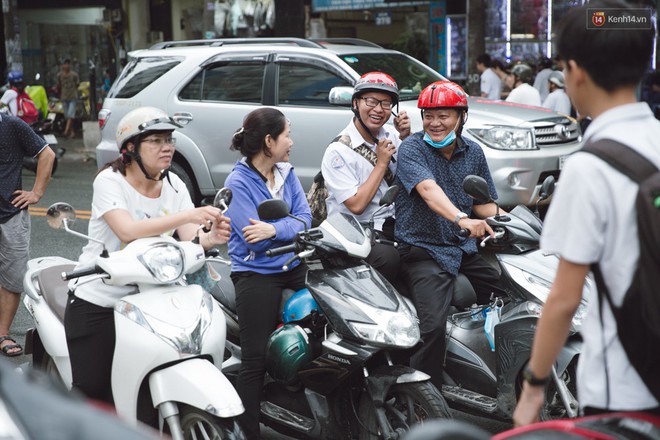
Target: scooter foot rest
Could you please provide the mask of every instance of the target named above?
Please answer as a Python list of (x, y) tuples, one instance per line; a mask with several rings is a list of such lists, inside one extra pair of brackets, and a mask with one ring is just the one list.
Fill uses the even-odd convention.
[(495, 398), (471, 391), (460, 387), (444, 385), (442, 387), (442, 394), (445, 399), (450, 402), (477, 409), (482, 412), (489, 413), (494, 413), (497, 409), (497, 401)]
[(298, 431), (303, 431), (308, 433), (312, 431), (315, 425), (315, 421), (299, 414), (290, 411), (277, 405), (267, 401), (261, 401), (261, 414), (266, 417), (281, 424), (286, 425)]

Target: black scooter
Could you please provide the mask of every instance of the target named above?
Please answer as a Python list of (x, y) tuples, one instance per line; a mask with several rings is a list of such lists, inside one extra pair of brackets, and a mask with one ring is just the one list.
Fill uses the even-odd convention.
[[(62, 158), (66, 151), (66, 149), (62, 147), (58, 147), (58, 141), (56, 137), (53, 133), (53, 121), (50, 119), (43, 119), (31, 124), (31, 127), (35, 133), (44, 139), (55, 153), (55, 157), (52, 169), (51, 175), (54, 175), (57, 168), (58, 162)], [(37, 170), (38, 159), (34, 157), (24, 156), (23, 161), (23, 168), (33, 172), (36, 174)]]
[[(362, 260), (369, 254), (374, 236), (369, 228), (365, 229), (352, 215), (336, 214), (330, 216), (317, 227), (300, 232), (293, 243), (267, 252), (271, 256), (293, 253), (286, 266), (297, 259), (303, 259), (310, 269), (306, 281), (307, 288), (294, 294), (290, 291), (283, 299), (282, 314), (285, 325), (273, 333), (267, 348), (268, 375), (261, 405), (261, 421), (279, 432), (300, 438), (399, 439), (414, 424), (430, 419), (451, 417), (445, 401), (426, 374), (396, 363), (393, 359), (396, 353), (416, 345), (420, 336), (414, 309), (380, 274)], [(228, 267), (216, 261), (211, 263), (222, 279), (212, 290), (213, 296), (220, 302), (227, 319), (227, 358), (223, 364), (223, 371), (230, 380), (237, 375), (240, 365), (240, 346), (233, 285), (230, 280)], [(291, 216), (285, 203), (278, 200), (266, 200), (259, 206), (258, 213), (261, 220), (271, 220)], [(381, 207), (391, 204), (398, 188), (394, 187), (381, 199)], [(305, 307), (293, 307), (296, 301)]]
[[(476, 306), (476, 294), (465, 277), (460, 274), (453, 300), (453, 308), (447, 321), (447, 348), (443, 378), (442, 394), (453, 408), (510, 422), (522, 385), (521, 373), (529, 359), (536, 326), (555, 274), (558, 261), (557, 256), (544, 254), (538, 247), (542, 227), (536, 207), (536, 215), (525, 206), (516, 206), (508, 215), (496, 215), (485, 220), (495, 231), (495, 239), (488, 237), (481, 242), (481, 246), (491, 257), (496, 259), (508, 297), (494, 298), (489, 305)], [(540, 415), (543, 420), (577, 416), (575, 371), (582, 342), (578, 332), (586, 307), (584, 300), (574, 318), (571, 334), (552, 371), (552, 378), (546, 391), (546, 402)], [(474, 199), (491, 202), (486, 182), (478, 176), (467, 176), (463, 184), (464, 190)], [(549, 177), (542, 186), (540, 200), (546, 199), (552, 194), (555, 178)], [(500, 322), (490, 328), (490, 339), (487, 331), (498, 318)], [(492, 322), (487, 323), (486, 315), (491, 313)], [(592, 285), (588, 282), (585, 286), (585, 292)]]

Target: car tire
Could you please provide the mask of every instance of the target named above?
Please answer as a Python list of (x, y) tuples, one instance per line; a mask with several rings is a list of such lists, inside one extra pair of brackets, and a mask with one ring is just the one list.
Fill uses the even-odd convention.
[(196, 206), (200, 206), (201, 201), (201, 197), (193, 176), (188, 167), (177, 162), (172, 162), (170, 169), (170, 171), (177, 175), (183, 182), (186, 186), (193, 202)]

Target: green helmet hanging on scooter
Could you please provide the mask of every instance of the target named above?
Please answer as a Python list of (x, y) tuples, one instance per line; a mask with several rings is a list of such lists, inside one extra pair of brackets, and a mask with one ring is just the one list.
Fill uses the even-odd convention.
[(297, 375), (300, 368), (309, 363), (314, 358), (312, 345), (310, 342), (311, 335), (306, 332), (303, 328), (297, 325), (287, 324), (276, 330), (271, 336), (268, 342), (266, 350), (266, 368), (269, 374), (274, 380), (287, 385), (294, 385), (297, 381)]

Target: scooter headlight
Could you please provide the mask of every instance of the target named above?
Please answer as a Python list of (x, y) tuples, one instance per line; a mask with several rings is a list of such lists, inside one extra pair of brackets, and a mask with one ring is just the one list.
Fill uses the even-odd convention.
[(579, 305), (573, 318), (571, 322), (571, 330), (570, 328), (571, 333), (576, 333), (580, 331), (584, 317), (587, 312), (587, 305), (586, 301), (582, 300)]
[(143, 312), (134, 304), (121, 300), (115, 304), (115, 311), (155, 334), (174, 348), (182, 355), (199, 355), (201, 352), (202, 343), (207, 330), (209, 329), (211, 323), (213, 307), (213, 301), (210, 294), (203, 292), (199, 313), (196, 320), (189, 327), (179, 327), (163, 321)]
[(142, 254), (138, 256), (139, 261), (145, 266), (154, 278), (160, 283), (167, 284), (176, 282), (182, 277), (184, 268), (184, 256), (182, 250), (177, 246), (173, 244), (167, 244), (159, 243), (150, 248)]
[[(545, 303), (550, 292), (551, 283), (530, 273), (517, 268), (513, 266), (507, 266), (507, 269), (511, 276), (519, 285), (533, 294), (536, 298)], [(587, 310), (587, 302), (582, 299), (571, 322), (571, 333), (578, 333), (581, 327), (582, 322)], [(592, 283), (588, 278), (583, 286), (582, 298), (586, 298)], [(533, 310), (527, 310), (533, 314), (540, 315), (543, 307), (534, 303), (530, 303)]]
[(371, 323), (348, 321), (349, 326), (353, 329), (356, 334), (366, 341), (378, 346), (405, 348), (413, 347), (419, 341), (420, 335), (419, 327), (416, 319), (408, 309), (407, 307), (403, 306), (396, 311), (388, 311), (375, 308), (353, 298), (349, 299), (371, 318), (375, 322)]

